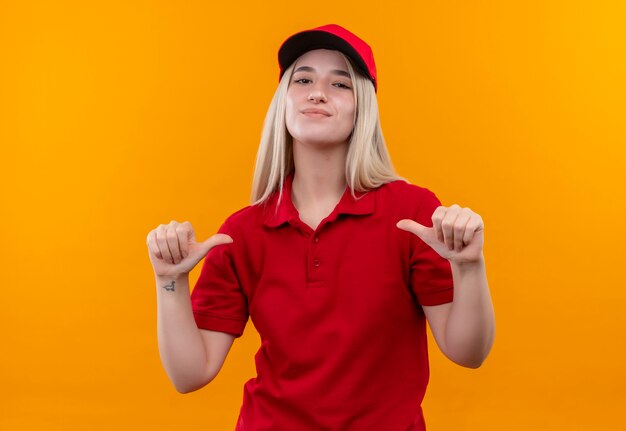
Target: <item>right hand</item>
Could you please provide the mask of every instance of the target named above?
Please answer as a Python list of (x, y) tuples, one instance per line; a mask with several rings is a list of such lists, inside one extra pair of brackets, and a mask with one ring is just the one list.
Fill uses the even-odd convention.
[(218, 245), (232, 243), (232, 238), (225, 234), (216, 234), (203, 242), (196, 242), (195, 235), (192, 225), (188, 222), (179, 223), (172, 220), (168, 225), (161, 224), (147, 235), (147, 244), (149, 251), (149, 255), (156, 277), (176, 277), (188, 274), (213, 247)]

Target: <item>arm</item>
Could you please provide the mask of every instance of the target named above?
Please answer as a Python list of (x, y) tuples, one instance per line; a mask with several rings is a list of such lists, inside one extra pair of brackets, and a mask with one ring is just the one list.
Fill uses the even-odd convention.
[(180, 224), (173, 221), (167, 225), (161, 225), (148, 234), (147, 245), (156, 280), (157, 298), (157, 329), (159, 350), (162, 363), (171, 381), (179, 392), (184, 393), (196, 390), (206, 385), (217, 375), (234, 340), (235, 336), (222, 332), (200, 330), (196, 325), (192, 310), (189, 288), (189, 273), (212, 247), (233, 242), (229, 235), (218, 234), (201, 243), (196, 242), (192, 226), (187, 222)]
[(451, 263), (454, 285), (454, 302), (435, 306), (423, 306), (424, 312), (440, 350), (451, 360), (460, 365), (472, 368), (478, 368), (486, 358), (493, 344), (495, 333), (495, 320), (493, 307), (487, 282), (484, 258), (475, 264), (459, 265)]
[(443, 353), (454, 362), (467, 367), (476, 368), (480, 366), (487, 356), (492, 346), (495, 332), (495, 317), (487, 281), (484, 258), (482, 251), (484, 239), (484, 225), (481, 217), (468, 208), (461, 208), (457, 204), (450, 207), (438, 206), (432, 215), (433, 227), (429, 228), (409, 219), (399, 221), (397, 226), (416, 235), (439, 254), (450, 262), (454, 287), (454, 299), (452, 303), (435, 306), (422, 306), (436, 341)]
[(193, 316), (189, 291), (188, 274), (176, 278), (168, 277), (156, 277), (157, 291), (157, 329), (160, 358), (168, 376), (178, 391), (182, 393), (187, 393), (201, 388), (213, 380), (221, 368), (235, 338), (232, 334), (198, 329)]

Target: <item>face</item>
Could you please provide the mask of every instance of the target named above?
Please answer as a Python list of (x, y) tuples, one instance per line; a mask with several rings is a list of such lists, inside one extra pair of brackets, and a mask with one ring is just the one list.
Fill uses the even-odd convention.
[(295, 62), (293, 74), (287, 91), (286, 104), (286, 126), (293, 139), (303, 144), (320, 146), (346, 143), (353, 129), (355, 110), (355, 103), (352, 83), (345, 60), (337, 51), (320, 49), (306, 52)]

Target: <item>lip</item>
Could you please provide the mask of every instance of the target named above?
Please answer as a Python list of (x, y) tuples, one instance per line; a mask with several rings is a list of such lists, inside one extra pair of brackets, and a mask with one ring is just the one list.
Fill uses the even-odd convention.
[(301, 111), (301, 113), (305, 115), (317, 117), (321, 116), (325, 116), (327, 117), (331, 115), (330, 113), (324, 110), (315, 108), (309, 108)]

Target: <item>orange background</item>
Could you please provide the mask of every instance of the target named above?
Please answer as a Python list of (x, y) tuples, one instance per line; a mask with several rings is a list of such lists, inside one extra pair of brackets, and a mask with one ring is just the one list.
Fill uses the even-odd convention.
[(485, 256), (497, 319), (497, 334), (493, 352), (480, 370), (463, 369), (449, 362), (431, 345), (431, 382), (424, 405), (429, 430), (617, 430), (624, 421), (616, 414), (626, 403), (624, 291), (623, 260), (625, 197), (626, 8), (617, 1), (283, 2), (72, 1), (0, 1), (0, 180), (2, 229), (0, 315), (0, 430), (192, 429), (233, 430), (240, 403), (243, 383), (254, 374), (253, 358), (259, 339), (251, 323), (233, 348), (219, 377), (205, 389), (189, 395), (176, 394), (160, 364), (157, 348), (155, 286), (144, 240), (149, 230), (172, 219), (192, 221), (201, 240), (212, 234), (229, 214), (248, 204), (253, 166), (264, 115), (277, 82), (276, 50), (284, 38), (296, 31), (332, 22), (346, 26), (374, 46), (380, 78), (379, 99), (383, 128), (397, 171), (415, 183), (433, 189), (445, 205), (467, 205), (483, 216), (486, 226)]

